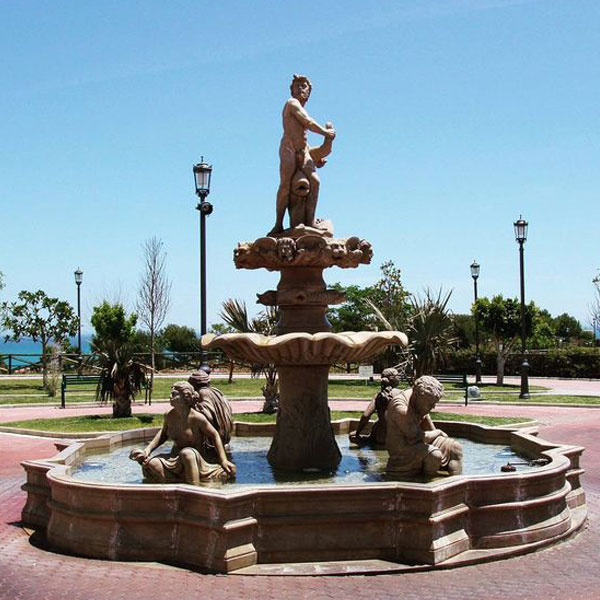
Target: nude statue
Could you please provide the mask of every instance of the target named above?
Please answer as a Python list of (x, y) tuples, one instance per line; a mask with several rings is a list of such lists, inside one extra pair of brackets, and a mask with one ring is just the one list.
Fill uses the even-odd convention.
[(438, 380), (430, 376), (422, 376), (415, 381), (412, 389), (404, 390), (390, 401), (385, 416), (387, 427), (386, 445), (389, 455), (386, 472), (394, 476), (411, 476), (423, 474), (427, 476), (433, 476), (442, 471), (451, 476), (462, 473), (462, 447), (460, 443), (449, 437), (441, 430), (435, 427), (429, 414), (443, 394), (443, 386)]
[[(201, 413), (194, 408), (199, 399), (198, 395), (190, 383), (181, 380), (172, 386), (170, 401), (172, 407), (165, 415), (163, 427), (143, 450), (133, 449), (129, 457), (141, 464), (145, 479), (153, 483), (165, 483), (182, 482), (198, 486), (202, 481), (215, 480), (227, 480), (235, 477), (236, 466), (228, 460), (224, 447), (218, 432)], [(209, 439), (215, 450), (219, 464), (213, 464), (207, 461), (204, 455), (205, 438)], [(174, 444), (170, 453), (151, 457), (152, 452), (168, 440), (173, 440)]]
[[(326, 163), (326, 157), (331, 151), (333, 141), (336, 133), (329, 121), (324, 128), (311, 118), (304, 107), (310, 96), (312, 85), (307, 77), (300, 75), (294, 75), (291, 85), (291, 97), (287, 100), (282, 113), (283, 125), (283, 134), (279, 148), (280, 166), (280, 181), (276, 203), (276, 222), (269, 235), (274, 235), (283, 232), (283, 221), (286, 209), (290, 209), (290, 226), (294, 227), (301, 224), (315, 228), (315, 212), (318, 199), (320, 180), (315, 170)], [(321, 146), (312, 148), (308, 147), (307, 130), (322, 135), (326, 138)]]
[[(385, 414), (389, 404), (393, 399), (402, 393), (397, 389), (400, 381), (400, 375), (395, 368), (388, 368), (383, 371), (381, 377), (381, 390), (376, 394), (363, 413), (361, 417), (356, 430), (349, 435), (350, 442), (359, 445), (367, 444), (376, 447), (384, 448), (386, 444), (387, 430)], [(376, 411), (378, 419), (372, 427), (369, 435), (361, 434), (371, 417)]]

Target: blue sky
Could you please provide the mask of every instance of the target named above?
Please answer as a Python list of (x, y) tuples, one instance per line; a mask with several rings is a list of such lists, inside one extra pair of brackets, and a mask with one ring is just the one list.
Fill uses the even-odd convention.
[(87, 330), (92, 307), (105, 298), (120, 298), (133, 307), (142, 262), (141, 243), (155, 234), (164, 241), (174, 296), (169, 321), (198, 327), (198, 219), (191, 167), (203, 155), (214, 167), (211, 196), (216, 211), (208, 218), (208, 321), (217, 321), (221, 301), (233, 296), (254, 304), (254, 294), (276, 286), (276, 273), (234, 270), (231, 253), (238, 241), (256, 239), (273, 226), (281, 129), (280, 114), (293, 72), (311, 76), (314, 90), (306, 109), (321, 123), (331, 119), (338, 133), (328, 165), (322, 170), (319, 215), (333, 220), (337, 237), (357, 235), (373, 242), (373, 265), (355, 270), (327, 270), (326, 281), (367, 285), (377, 280), (379, 264), (391, 258), (402, 271), (406, 288), (417, 293), (425, 287), (454, 289), (451, 304), (455, 312), (468, 312), (473, 295), (468, 266), (475, 257), (481, 264), (480, 295), (518, 295), (518, 251), (511, 224), (521, 214), (531, 222), (526, 250), (527, 297), (554, 314), (569, 312), (587, 324), (587, 307), (593, 292), (591, 280), (599, 266), (600, 160), (600, 4), (594, 0), (405, 0), (401, 2), (157, 2), (4, 0), (0, 5), (0, 113), (0, 268), (7, 282), (1, 299), (13, 299), (20, 289), (38, 289), (75, 303), (74, 269), (83, 268), (83, 325)]

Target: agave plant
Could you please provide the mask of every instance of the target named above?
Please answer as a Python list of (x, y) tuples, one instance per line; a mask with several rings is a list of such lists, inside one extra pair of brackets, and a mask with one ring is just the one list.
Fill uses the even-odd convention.
[[(408, 356), (401, 356), (399, 364), (394, 366), (405, 373), (404, 378), (410, 380), (421, 375), (434, 373), (444, 364), (447, 351), (458, 341), (452, 336), (453, 326), (449, 310), (447, 306), (452, 292), (444, 293), (441, 288), (436, 294), (427, 288), (422, 296), (411, 296), (411, 315), (406, 326), (410, 344), (408, 351)], [(371, 301), (367, 300), (370, 307), (385, 329), (390, 330), (400, 329), (403, 324), (398, 324), (385, 318), (381, 310)]]
[(444, 293), (440, 287), (437, 294), (426, 288), (422, 297), (418, 296), (412, 298), (413, 315), (408, 328), (408, 334), (413, 349), (415, 376), (436, 373), (445, 363), (448, 350), (452, 348), (458, 339), (453, 336), (453, 326), (448, 305), (452, 291)]

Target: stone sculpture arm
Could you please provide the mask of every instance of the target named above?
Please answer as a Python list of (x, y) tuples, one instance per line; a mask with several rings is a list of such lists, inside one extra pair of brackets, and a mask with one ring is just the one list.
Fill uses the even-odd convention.
[(371, 416), (374, 414), (376, 407), (374, 398), (369, 404), (362, 414), (358, 424), (356, 430), (349, 435), (349, 438), (352, 443), (358, 444), (361, 439), (360, 435), (362, 431), (369, 421)]
[(426, 414), (421, 423), (421, 428), (425, 431), (424, 436), (424, 441), (429, 444), (433, 442), (438, 436), (447, 437), (447, 434), (443, 431), (436, 428), (429, 414)]
[(219, 463), (229, 475), (235, 476), (236, 472), (236, 468), (235, 464), (229, 461), (225, 452), (224, 447), (219, 434), (215, 428), (211, 425), (205, 417), (200, 414), (197, 414), (195, 420), (198, 428), (212, 443), (217, 453)]
[(144, 450), (140, 450), (132, 451), (131, 458), (142, 464), (144, 464), (150, 460), (150, 456), (153, 451), (168, 440), (166, 420), (162, 427), (157, 433)]
[(297, 99), (291, 98), (288, 102), (288, 107), (290, 114), (300, 122), (304, 127), (310, 131), (324, 136), (325, 138), (333, 140), (336, 134), (335, 130), (332, 128), (327, 128), (320, 126), (317, 122), (312, 119)]

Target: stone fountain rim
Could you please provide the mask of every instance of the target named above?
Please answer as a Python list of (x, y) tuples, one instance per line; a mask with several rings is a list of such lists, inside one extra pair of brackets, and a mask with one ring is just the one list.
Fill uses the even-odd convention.
[[(427, 482), (387, 482), (352, 485), (257, 485), (231, 491), (180, 484), (119, 484), (79, 480), (68, 474), (76, 456), (87, 445), (98, 448), (153, 437), (156, 427), (106, 433), (103, 437), (71, 442), (52, 458), (22, 462), (27, 474), (27, 502), (21, 515), (24, 524), (45, 528), (54, 547), (98, 559), (178, 562), (206, 569), (243, 575), (335, 575), (388, 573), (462, 566), (524, 554), (566, 538), (580, 530), (587, 517), (586, 497), (579, 483), (578, 458), (584, 448), (537, 439), (536, 428), (496, 427), (464, 422), (444, 422), (455, 427), (459, 436), (471, 431), (471, 439), (491, 438), (492, 442), (503, 443), (532, 456), (547, 456), (549, 464), (524, 472), (454, 476)], [(354, 547), (356, 556), (348, 557), (344, 537), (355, 524), (353, 513), (389, 501), (398, 504), (400, 518), (416, 508), (423, 534), (432, 535), (456, 517), (481, 525), (510, 511), (509, 528), (504, 522), (467, 534), (484, 543), (466, 547), (446, 535), (426, 551), (398, 541), (397, 551), (410, 553), (401, 560), (372, 554), (371, 545)], [(309, 558), (298, 549), (269, 545), (284, 519), (288, 538), (293, 527), (333, 526), (340, 541), (332, 550), (338, 558), (322, 558), (323, 546), (311, 547)], [(135, 530), (144, 535), (148, 521), (181, 533), (184, 541), (164, 554), (165, 548), (151, 544), (149, 548), (125, 544)], [(109, 525), (125, 530), (124, 546), (105, 548), (104, 544), (113, 538)], [(389, 527), (395, 527), (394, 514), (365, 513), (367, 521), (376, 526), (382, 516)], [(527, 527), (514, 529), (514, 520), (532, 509), (536, 514), (526, 519)], [(388, 548), (389, 542), (382, 542), (382, 532), (368, 539), (373, 548)], [(206, 555), (204, 550), (186, 554), (189, 535), (195, 540), (192, 548), (214, 548)], [(160, 508), (181, 507), (157, 521), (156, 506)], [(348, 513), (339, 501), (350, 498), (354, 509)], [(316, 507), (305, 513), (309, 497)], [(257, 527), (267, 535), (267, 540), (254, 533)], [(500, 490), (491, 496), (485, 494), (488, 489)], [(559, 507), (549, 522), (546, 515)], [(357, 423), (354, 418), (335, 423)], [(237, 530), (243, 538), (231, 538)], [(292, 502), (292, 513), (284, 504)]]

